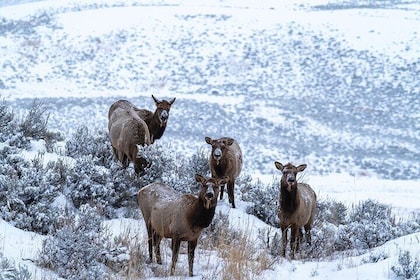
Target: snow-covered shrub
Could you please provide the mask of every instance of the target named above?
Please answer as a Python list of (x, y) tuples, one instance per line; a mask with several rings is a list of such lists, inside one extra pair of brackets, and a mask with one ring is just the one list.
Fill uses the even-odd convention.
[(340, 251), (343, 250), (353, 249), (360, 250), (367, 249), (379, 246), (390, 240), (399, 236), (407, 232), (402, 227), (395, 223), (395, 219), (391, 213), (391, 207), (369, 199), (365, 201), (361, 202), (352, 209), (345, 224), (338, 227), (337, 237), (335, 241), (335, 249)]
[(134, 172), (128, 172), (122, 169), (116, 165), (112, 165), (109, 170), (108, 182), (107, 183), (113, 190), (114, 196), (112, 199), (112, 206), (117, 208), (124, 207), (138, 208), (137, 199), (137, 193), (142, 186), (141, 181)]
[(49, 131), (47, 126), (49, 117), (49, 114), (47, 113), (47, 109), (43, 103), (35, 99), (27, 115), (24, 120), (19, 124), (19, 129), (24, 137), (30, 139), (37, 139), (35, 140), (44, 139), (48, 153), (53, 151), (53, 145), (58, 141), (64, 140), (64, 138), (59, 132), (55, 132)]
[(136, 195), (139, 189), (143, 186), (141, 180), (132, 172), (128, 172), (115, 165), (111, 165), (109, 169), (96, 165), (92, 157), (90, 155), (78, 157), (73, 167), (67, 174), (68, 178), (66, 192), (73, 203), (75, 207), (88, 203), (96, 206), (101, 209), (106, 216), (110, 218), (114, 217), (116, 208), (123, 207), (137, 207), (136, 199)]
[(333, 200), (323, 200), (317, 199), (317, 207), (316, 211), (315, 216), (314, 226), (324, 223), (328, 223), (332, 224), (336, 226), (345, 224), (346, 222), (348, 208), (341, 202), (337, 202)]
[(16, 121), (14, 113), (9, 109), (4, 101), (0, 106), (0, 142), (4, 142), (11, 146), (19, 148), (28, 148), (30, 142), (28, 138), (24, 136), (17, 121)]
[(351, 212), (349, 218), (350, 223), (345, 226), (349, 228), (349, 234), (354, 248), (359, 249), (367, 249), (379, 246), (394, 238), (393, 229), (394, 231), (394, 219), (391, 213), (391, 207), (381, 203), (369, 199), (358, 204)]
[(334, 225), (327, 223), (323, 223), (317, 225), (312, 228), (311, 233), (311, 245), (307, 245), (304, 242), (304, 247), (305, 255), (311, 258), (321, 258), (329, 256), (333, 254), (336, 249), (335, 247), (336, 233), (336, 228)]
[(209, 160), (205, 150), (198, 150), (197, 152), (187, 159), (179, 157), (175, 162), (176, 166), (176, 173), (171, 177), (169, 182), (174, 188), (183, 193), (192, 193), (196, 194), (199, 192), (200, 186), (195, 179), (195, 174), (199, 174), (203, 176), (210, 176)]
[(35, 139), (43, 139), (43, 137), (47, 132), (47, 127), (49, 115), (46, 108), (45, 108), (44, 104), (35, 99), (27, 115), (20, 125), (22, 132), (25, 137), (31, 137)]
[(353, 236), (352, 237), (353, 232), (350, 226), (346, 224), (347, 225), (342, 225), (338, 226), (337, 230), (337, 234), (335, 239), (334, 242), (334, 249), (338, 251), (342, 251), (355, 248), (354, 247)]
[(97, 131), (94, 135), (90, 132), (88, 127), (84, 126), (79, 126), (76, 131), (66, 142), (66, 146), (65, 155), (75, 158), (90, 155), (95, 164), (103, 166), (109, 168), (116, 160), (113, 155), (109, 135), (107, 131), (101, 130)]
[(233, 240), (237, 238), (239, 233), (230, 226), (228, 214), (225, 214), (219, 211), (220, 212), (216, 212), (211, 224), (206, 228), (204, 229), (199, 241), (203, 248), (213, 249), (219, 247), (224, 244), (229, 244)]
[(247, 202), (251, 202), (251, 205), (247, 207), (246, 212), (255, 216), (266, 223), (274, 226), (278, 227), (279, 223), (277, 212), (278, 206), (279, 190), (278, 186), (278, 182), (274, 182), (268, 185), (265, 185), (260, 182), (252, 182), (252, 177), (244, 175), (246, 176), (240, 175), (237, 181), (237, 185), (242, 193), (242, 200)]
[(113, 188), (112, 183), (108, 180), (109, 176), (108, 171), (105, 169), (96, 165), (90, 155), (82, 156), (77, 158), (73, 168), (70, 173), (67, 188), (68, 194), (74, 204), (77, 208), (84, 204), (89, 203), (101, 207), (104, 212), (108, 214), (111, 210), (110, 207), (115, 201), (115, 192)]
[(101, 224), (103, 219), (98, 215), (98, 209), (86, 205), (80, 206), (80, 216), (75, 216), (68, 213), (66, 215), (67, 219), (62, 223), (62, 227), (58, 228), (54, 233), (50, 235), (43, 242), (42, 249), (37, 261), (39, 265), (50, 269), (54, 271), (60, 276), (67, 279), (104, 279), (105, 272), (103, 268), (106, 253), (110, 250), (107, 249), (109, 236)]
[(268, 250), (271, 255), (274, 256), (280, 256), (282, 251), (282, 237), (281, 230), (275, 230), (274, 236), (271, 232), (272, 228), (268, 227), (267, 229), (258, 230), (258, 234), (259, 238)]
[(143, 279), (147, 278), (146, 273), (147, 269), (146, 265), (148, 260), (147, 253), (147, 247), (143, 244), (147, 243), (143, 239), (148, 237), (142, 235), (137, 232), (127, 229), (119, 235), (114, 238), (109, 247), (109, 249), (105, 255), (105, 265), (114, 272), (120, 274), (125, 279)]
[(4, 101), (3, 100), (0, 104), (0, 142), (6, 142), (10, 137), (10, 135), (13, 135), (15, 130), (16, 130), (16, 125), (14, 122), (14, 114), (8, 107)]
[[(142, 180), (142, 185), (146, 185), (153, 182), (158, 181), (165, 183), (177, 189), (177, 185), (181, 185), (181, 188), (185, 187), (185, 185), (179, 182), (179, 177), (177, 174), (178, 166), (182, 165), (182, 157), (179, 159), (176, 158), (175, 149), (171, 149), (171, 147), (165, 147), (158, 143), (154, 143), (153, 145), (142, 147), (140, 145), (139, 149), (138, 156), (143, 158), (150, 164), (145, 170), (145, 174), (140, 177), (141, 182)], [(181, 162), (177, 162), (177, 160), (181, 160)]]
[(398, 261), (398, 263), (392, 266), (391, 269), (397, 276), (403, 279), (405, 279), (420, 280), (420, 260), (417, 258), (414, 259), (411, 255), (409, 251), (404, 250), (399, 252)]
[(11, 279), (16, 280), (28, 280), (32, 279), (32, 276), (28, 269), (26, 265), (21, 265), (20, 263), (18, 267), (17, 268), (13, 260), (8, 259), (3, 256), (3, 252), (0, 251), (0, 280), (7, 280)]
[(420, 231), (420, 214), (416, 213), (418, 214), (412, 213), (413, 217), (409, 217), (408, 219), (404, 220), (400, 220), (396, 223), (397, 225), (398, 226), (394, 228), (394, 233), (395, 237), (398, 237), (406, 235)]
[(1, 158), (0, 171), (0, 214), (3, 219), (11, 223), (18, 228), (37, 232), (45, 234), (49, 232), (57, 215), (57, 210), (53, 204), (54, 200), (58, 197), (62, 186), (55, 181), (50, 181), (51, 177), (48, 175), (50, 171), (43, 167), (41, 156), (30, 162), (16, 155), (10, 154), (5, 158)]
[(389, 254), (387, 252), (381, 251), (374, 251), (370, 253), (368, 257), (364, 258), (361, 260), (361, 264), (370, 263), (376, 263), (378, 262), (386, 259), (389, 258)]
[(56, 142), (64, 139), (60, 133), (56, 132), (52, 132), (47, 129), (49, 115), (46, 108), (43, 103), (42, 103), (35, 99), (25, 118), (21, 121), (17, 121), (12, 111), (10, 111), (5, 103), (0, 104), (0, 142), (7, 142), (8, 145), (14, 146), (20, 148), (28, 148), (32, 138), (36, 140), (43, 139), (45, 142), (48, 153), (53, 151), (53, 146)]

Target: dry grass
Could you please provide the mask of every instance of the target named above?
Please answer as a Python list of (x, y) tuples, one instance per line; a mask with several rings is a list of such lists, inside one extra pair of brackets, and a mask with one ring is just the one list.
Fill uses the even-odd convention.
[(143, 279), (147, 277), (146, 262), (146, 256), (143, 244), (147, 244), (147, 240), (135, 230), (126, 227), (121, 234), (114, 239), (113, 245), (114, 249), (110, 252), (114, 253), (107, 257), (107, 266), (111, 268), (112, 272), (108, 273), (106, 279)]
[[(226, 216), (219, 214), (211, 230), (207, 232), (201, 241), (201, 248), (216, 251), (220, 259), (223, 260), (217, 267), (213, 267), (212, 279), (233, 279), (237, 280), (244, 279), (254, 279), (263, 271), (271, 268), (276, 261), (273, 258), (269, 253), (268, 249), (254, 236), (250, 227), (247, 227), (243, 230), (238, 230), (230, 227)], [(209, 262), (211, 261), (209, 256)]]
[(255, 245), (259, 243), (252, 238), (252, 234), (247, 230), (245, 231), (241, 231), (235, 235), (237, 235), (237, 239), (228, 241), (230, 243), (222, 244), (218, 249), (220, 257), (224, 260), (222, 271), (222, 279), (233, 279), (237, 280), (244, 279), (254, 279), (264, 270), (269, 269), (274, 263), (272, 258), (265, 248), (260, 249)]

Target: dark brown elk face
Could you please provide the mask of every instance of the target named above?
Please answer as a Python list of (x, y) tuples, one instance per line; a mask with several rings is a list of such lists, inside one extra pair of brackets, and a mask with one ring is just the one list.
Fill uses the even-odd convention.
[(172, 105), (175, 101), (176, 98), (173, 98), (173, 99), (169, 101), (163, 100), (161, 101), (152, 95), (152, 97), (154, 100), (156, 107), (157, 107), (154, 114), (158, 116), (160, 122), (160, 126), (162, 127), (165, 126), (169, 117), (169, 112)]
[(211, 155), (218, 165), (220, 161), (225, 153), (225, 151), (226, 147), (232, 145), (234, 141), (235, 140), (231, 138), (223, 139), (212, 139), (209, 137), (205, 137), (205, 139), (206, 143), (210, 144), (212, 147)]
[(286, 187), (288, 192), (289, 192), (297, 188), (297, 178), (296, 180), (297, 173), (302, 171), (308, 166), (305, 164), (303, 164), (296, 167), (290, 163), (284, 165), (279, 162), (275, 162), (275, 164), (276, 168), (282, 172), (281, 185), (281, 187)]
[(226, 177), (217, 179), (215, 178), (206, 178), (196, 173), (195, 177), (196, 181), (200, 183), (201, 185), (199, 196), (204, 202), (204, 208), (209, 209), (216, 206), (219, 195), (220, 188), (227, 183), (227, 179)]

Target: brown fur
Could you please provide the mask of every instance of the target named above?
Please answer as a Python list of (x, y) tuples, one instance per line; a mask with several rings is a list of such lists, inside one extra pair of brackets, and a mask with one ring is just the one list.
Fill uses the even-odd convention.
[(282, 176), (280, 186), (280, 190), (278, 216), (280, 220), (280, 227), (282, 231), (282, 241), (283, 245), (282, 252), (284, 258), (287, 244), (287, 231), (290, 226), (291, 230), (291, 258), (294, 259), (295, 253), (299, 248), (302, 238), (302, 227), (304, 227), (306, 235), (307, 243), (311, 243), (311, 231), (314, 219), (316, 207), (316, 195), (312, 188), (308, 184), (298, 183), (296, 177), (297, 173), (303, 171), (307, 165), (303, 164), (296, 167), (290, 163), (283, 165), (279, 162), (275, 162), (275, 167), (282, 172)]
[(149, 131), (145, 122), (139, 117), (135, 111), (135, 107), (128, 100), (120, 100), (111, 105), (108, 115), (108, 126), (111, 142), (115, 156), (122, 163), (123, 169), (128, 166), (130, 161), (134, 163), (135, 172), (138, 174), (142, 173), (144, 168), (146, 165), (146, 160), (137, 156), (138, 150), (137, 145), (149, 145), (151, 144)]
[(162, 263), (160, 252), (160, 242), (162, 238), (172, 238), (172, 261), (170, 274), (173, 275), (178, 257), (180, 245), (181, 241), (188, 241), (189, 276), (193, 276), (193, 270), (194, 254), (198, 239), (203, 229), (209, 226), (214, 216), (220, 185), (225, 183), (225, 179), (204, 178), (203, 176), (196, 174), (194, 179), (201, 184), (201, 189), (198, 197), (191, 194), (187, 194), (181, 195), (177, 193), (170, 187), (164, 184), (155, 182), (144, 187), (138, 193), (138, 202), (140, 206), (147, 229), (148, 237), (149, 261), (153, 260), (152, 253), (153, 245), (155, 248), (155, 254), (158, 264)]
[[(233, 139), (228, 137), (224, 137), (214, 140), (209, 137), (205, 137), (205, 141), (212, 146), (212, 149), (209, 160), (209, 164), (212, 177), (217, 178), (221, 178), (227, 176), (229, 179), (227, 183), (227, 189), (229, 201), (235, 209), (234, 194), (234, 186), (235, 180), (239, 175), (241, 171), (242, 165), (242, 153), (240, 148), (237, 142)], [(223, 199), (224, 186), (222, 186), (220, 194), (220, 199)], [(217, 151), (221, 151), (219, 157), (215, 154)]]
[(137, 114), (145, 121), (148, 127), (150, 134), (151, 139), (151, 143), (154, 143), (154, 141), (161, 138), (166, 128), (170, 109), (176, 98), (169, 101), (163, 100), (161, 101), (152, 95), (154, 101), (156, 106), (156, 109), (154, 113), (146, 109), (136, 109)]

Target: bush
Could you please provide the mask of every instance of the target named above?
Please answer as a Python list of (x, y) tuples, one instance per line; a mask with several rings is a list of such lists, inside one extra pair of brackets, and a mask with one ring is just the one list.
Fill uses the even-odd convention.
[(418, 258), (414, 259), (412, 257), (409, 251), (400, 251), (398, 259), (398, 264), (395, 265), (391, 267), (391, 269), (398, 277), (402, 277), (403, 279), (407, 279), (420, 280), (420, 262)]
[(337, 250), (335, 243), (336, 241), (337, 229), (334, 225), (327, 223), (323, 223), (316, 226), (315, 225), (311, 231), (311, 245), (306, 247), (306, 256), (313, 258), (321, 258), (325, 257), (330, 256)]
[(14, 115), (12, 111), (11, 112), (4, 101), (0, 103), (0, 142), (5, 142), (9, 140), (11, 134), (12, 135), (13, 135), (15, 130), (16, 130), (16, 124), (14, 124)]
[(278, 227), (279, 221), (277, 213), (279, 192), (278, 186), (278, 182), (273, 182), (272, 184), (265, 186), (261, 182), (253, 183), (251, 176), (240, 176), (237, 181), (237, 185), (238, 185), (242, 194), (242, 200), (247, 202), (251, 202), (251, 205), (247, 207), (246, 212), (255, 216), (266, 223), (270, 225)]
[(171, 183), (176, 187), (174, 188), (184, 193), (192, 193), (197, 194), (200, 188), (195, 179), (195, 174), (199, 174), (203, 176), (210, 176), (210, 172), (208, 155), (204, 149), (201, 149), (194, 154), (189, 158), (176, 161), (177, 165), (177, 170), (176, 174), (171, 178), (173, 179)]
[(223, 213), (219, 211), (220, 212), (216, 212), (211, 224), (203, 230), (203, 233), (199, 240), (200, 244), (202, 244), (204, 248), (211, 249), (211, 250), (218, 247), (222, 244), (226, 244), (235, 239), (238, 233), (231, 229), (228, 215)]
[(98, 209), (86, 205), (80, 206), (80, 215), (78, 218), (67, 212), (60, 228), (43, 241), (42, 249), (38, 260), (38, 264), (54, 271), (61, 277), (68, 279), (104, 279), (105, 272), (102, 266), (105, 261), (105, 256), (107, 252), (107, 241), (109, 237), (104, 229), (101, 225), (102, 219), (98, 214)]
[(35, 99), (27, 115), (24, 120), (19, 124), (19, 129), (24, 137), (28, 139), (32, 139), (39, 140), (41, 139), (45, 141), (48, 153), (53, 151), (54, 144), (58, 141), (64, 140), (64, 138), (61, 134), (57, 132), (53, 132), (49, 131), (47, 127), (49, 116), (47, 109), (43, 103), (36, 99)]
[(356, 206), (350, 214), (350, 223), (346, 225), (349, 229), (349, 232), (354, 248), (361, 249), (366, 249), (379, 246), (394, 238), (393, 230), (394, 226), (393, 223), (394, 219), (391, 214), (391, 207), (371, 200), (367, 200)]
[(325, 201), (323, 200), (318, 200), (317, 205), (315, 217), (314, 226), (315, 227), (324, 223), (328, 223), (337, 226), (342, 225), (346, 223), (347, 215), (347, 208), (342, 202), (338, 202), (329, 200)]
[(44, 168), (42, 164), (42, 155), (30, 162), (18, 156), (12, 154), (1, 159), (0, 170), (0, 216), (6, 221), (10, 222), (15, 226), (21, 229), (47, 234), (51, 229), (53, 223), (57, 215), (57, 210), (53, 203), (60, 194), (62, 186), (55, 181), (50, 175), (51, 170)]
[(20, 122), (15, 120), (15, 115), (8, 108), (4, 101), (0, 106), (0, 142), (7, 142), (8, 145), (14, 146), (20, 148), (29, 148), (31, 139), (39, 140), (41, 139), (45, 141), (48, 153), (53, 151), (54, 145), (57, 141), (61, 141), (65, 138), (60, 133), (52, 132), (47, 129), (49, 114), (46, 113), (47, 110), (44, 105), (44, 104), (35, 99), (26, 117)]
[(0, 252), (0, 280), (12, 279), (21, 280), (28, 280), (32, 279), (32, 276), (28, 269), (26, 265), (19, 265), (17, 268), (14, 262), (14, 261), (4, 257), (2, 252)]
[(170, 146), (165, 147), (156, 142), (155, 144), (145, 147), (140, 147), (138, 155), (144, 158), (151, 164), (145, 169), (145, 174), (139, 178), (140, 184), (144, 186), (153, 182), (158, 181), (165, 183), (172, 187), (180, 193), (192, 193), (197, 194), (199, 189), (194, 174), (199, 173), (204, 176), (208, 176), (208, 159), (206, 164), (205, 161), (204, 154), (200, 151), (191, 158), (187, 159), (179, 155), (175, 154)]
[(82, 205), (88, 203), (92, 203), (97, 206), (102, 208), (104, 210), (108, 209), (114, 203), (116, 194), (108, 180), (109, 175), (107, 170), (95, 165), (91, 155), (77, 157), (74, 166), (69, 175), (68, 186), (67, 188), (71, 199), (75, 206), (78, 208)]
[(91, 134), (89, 130), (86, 126), (80, 126), (72, 136), (66, 141), (65, 152), (66, 155), (75, 158), (82, 157), (90, 155), (92, 159), (95, 164), (103, 166), (107, 168), (111, 167), (115, 162), (114, 157), (112, 153), (112, 147), (110, 141), (108, 132), (104, 131), (99, 131), (94, 135)]

